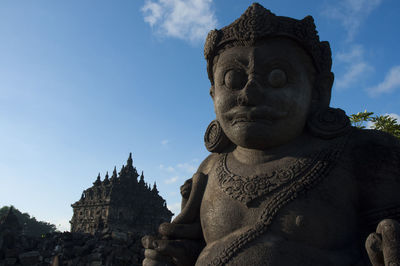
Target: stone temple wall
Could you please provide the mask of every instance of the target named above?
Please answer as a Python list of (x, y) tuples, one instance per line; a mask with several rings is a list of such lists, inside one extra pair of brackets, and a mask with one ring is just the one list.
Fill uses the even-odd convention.
[(71, 220), (71, 232), (76, 232), (94, 234), (105, 229), (139, 233), (146, 234), (156, 231), (159, 225), (164, 222), (169, 222), (174, 214), (167, 209), (165, 200), (159, 194), (155, 183), (152, 188), (145, 182), (143, 173), (139, 176), (136, 169), (133, 165), (132, 154), (130, 154), (126, 166), (123, 166), (118, 174), (115, 167), (111, 178), (107, 173), (102, 181), (99, 174), (93, 186), (83, 191), (80, 200), (71, 205), (73, 208), (73, 216)]

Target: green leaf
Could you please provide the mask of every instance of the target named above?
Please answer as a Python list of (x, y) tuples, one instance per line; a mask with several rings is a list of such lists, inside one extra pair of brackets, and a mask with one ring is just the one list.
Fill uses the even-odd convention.
[(355, 114), (350, 115), (349, 118), (353, 126), (361, 129), (365, 129), (368, 122), (372, 122), (372, 129), (383, 131), (391, 134), (400, 139), (400, 125), (396, 118), (391, 117), (388, 115), (383, 115), (377, 116), (379, 115), (371, 116), (375, 113), (371, 112), (367, 112), (366, 110), (363, 112), (359, 112)]
[(370, 121), (371, 121), (371, 116), (375, 113), (371, 112), (367, 112), (367, 110), (363, 111), (365, 112), (359, 112), (356, 114), (351, 114), (349, 118), (353, 126), (354, 126), (361, 129), (365, 129), (365, 124)]

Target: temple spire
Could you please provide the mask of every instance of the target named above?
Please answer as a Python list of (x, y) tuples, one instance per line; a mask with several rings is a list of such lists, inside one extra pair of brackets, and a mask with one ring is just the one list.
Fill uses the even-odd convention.
[(105, 178), (103, 182), (105, 184), (109, 184), (110, 180), (109, 182), (109, 175), (107, 170), (105, 177)]
[(23, 229), (20, 224), (14, 210), (13, 206), (11, 205), (8, 210), (8, 212), (4, 216), (0, 218), (0, 225), (2, 225), (6, 228), (11, 229), (14, 234), (20, 234), (22, 229)]
[(92, 184), (97, 185), (101, 184), (101, 178), (100, 173), (99, 173), (96, 180), (96, 181)]
[(114, 181), (117, 177), (117, 172), (116, 167), (115, 165), (113, 172), (113, 173), (111, 177), (110, 181)]
[(127, 161), (127, 166), (133, 166), (132, 154), (130, 151), (129, 157)]
[(146, 183), (144, 181), (144, 174), (142, 170), (142, 174), (141, 172), (139, 183), (142, 184)]
[(116, 166), (115, 165), (113, 172), (112, 178), (116, 178), (117, 176)]
[(140, 180), (144, 182), (144, 171), (141, 172)]
[(132, 153), (130, 153), (129, 156), (128, 160), (123, 173), (124, 173), (125, 177), (135, 179), (136, 183), (137, 181), (137, 177), (139, 176), (136, 169), (133, 165)]
[(155, 181), (152, 189), (152, 192), (158, 193), (156, 182)]

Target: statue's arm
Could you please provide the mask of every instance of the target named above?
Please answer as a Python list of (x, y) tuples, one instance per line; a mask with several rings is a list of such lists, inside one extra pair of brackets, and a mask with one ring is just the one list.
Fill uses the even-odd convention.
[(376, 227), (381, 220), (386, 219), (393, 219), (400, 222), (400, 140), (386, 133), (380, 133), (375, 137), (380, 136), (379, 140), (373, 138), (365, 145), (369, 145), (364, 150), (364, 159), (361, 155), (359, 158), (363, 164), (363, 169), (359, 169), (363, 176), (359, 177), (359, 186), (362, 197), (361, 206), (363, 217), (366, 221), (368, 226)]
[[(398, 165), (397, 169), (392, 167), (393, 173), (390, 173), (386, 176), (382, 176), (382, 188), (377, 184), (377, 191), (373, 195), (381, 194), (376, 199), (376, 203), (368, 214), (364, 216), (369, 228), (371, 228), (370, 225), (376, 226), (375, 229), (371, 230), (365, 242), (365, 246), (372, 265), (375, 266), (388, 266), (386, 265), (400, 266), (400, 160), (397, 160)], [(396, 160), (396, 158), (391, 159)]]
[(200, 221), (199, 217), (200, 211), (200, 207), (202, 199), (208, 180), (208, 175), (210, 171), (216, 160), (216, 154), (211, 154), (203, 161), (196, 172), (191, 179), (185, 181), (184, 185), (181, 186), (182, 204), (182, 209), (180, 214), (174, 219), (172, 223), (181, 224), (188, 224)]
[(364, 147), (355, 147), (363, 153), (358, 152), (358, 160), (363, 163), (363, 168), (358, 168), (360, 174), (358, 175), (360, 196), (360, 206), (362, 222), (365, 234), (369, 235), (365, 243), (366, 249), (373, 266), (388, 265), (400, 265), (400, 163), (400, 141), (392, 136), (385, 133), (371, 132), (373, 136), (366, 142), (362, 143)]
[(146, 236), (141, 240), (145, 249), (145, 259), (142, 264), (147, 266), (154, 265), (177, 265), (194, 265), (198, 256), (205, 245), (200, 220), (200, 209), (202, 197), (207, 184), (208, 174), (212, 166), (214, 160), (215, 154), (210, 154), (202, 163), (192, 178), (185, 181), (181, 188), (182, 202), (181, 213), (170, 223), (164, 223), (160, 225), (159, 230), (161, 237), (157, 238), (150, 236)]

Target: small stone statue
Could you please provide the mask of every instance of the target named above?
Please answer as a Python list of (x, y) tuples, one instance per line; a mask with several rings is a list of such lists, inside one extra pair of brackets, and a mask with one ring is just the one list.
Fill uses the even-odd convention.
[(171, 223), (165, 223), (159, 226), (160, 236), (145, 236), (142, 241), (145, 248), (144, 266), (155, 265), (314, 265), (400, 265), (400, 230), (398, 221), (400, 217), (400, 142), (389, 134), (372, 130), (360, 130), (352, 127), (344, 111), (329, 107), (333, 79), (330, 43), (320, 41), (311, 16), (299, 20), (275, 15), (258, 4), (252, 4), (241, 17), (227, 27), (209, 32), (205, 46), (205, 54), (216, 118), (208, 127), (205, 136), (206, 147), (212, 152), (202, 163), (194, 176), (181, 187), (182, 211)]

